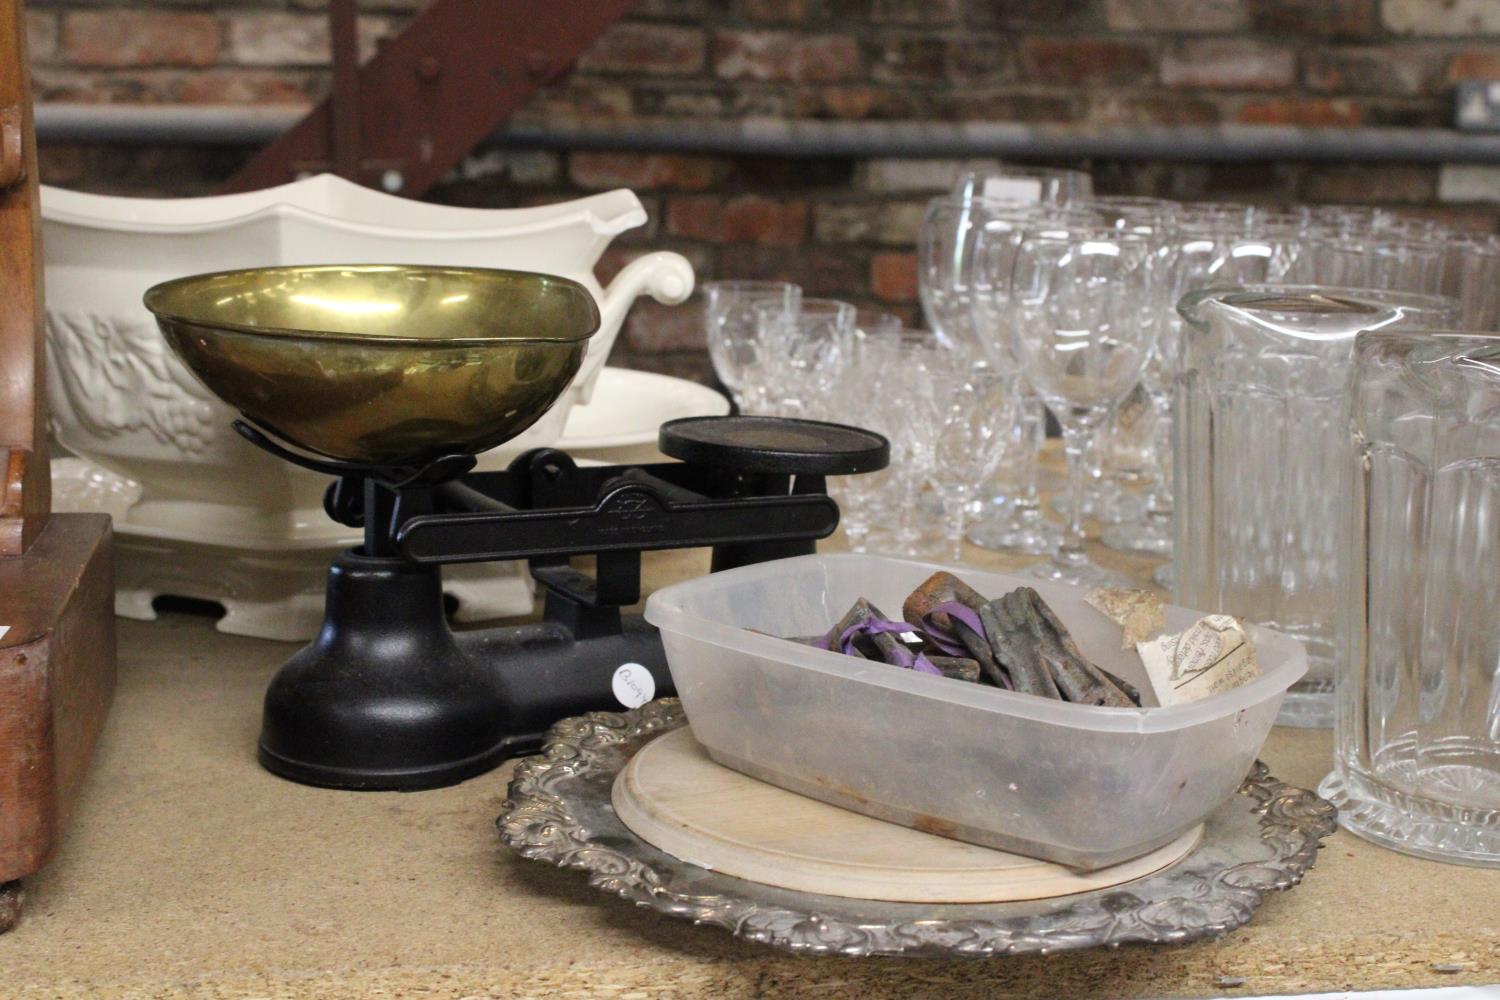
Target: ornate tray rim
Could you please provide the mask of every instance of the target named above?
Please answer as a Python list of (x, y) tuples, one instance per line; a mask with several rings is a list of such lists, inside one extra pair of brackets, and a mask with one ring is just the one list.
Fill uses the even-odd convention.
[[(637, 749), (654, 736), (687, 723), (677, 699), (662, 699), (624, 713), (596, 713), (562, 720), (551, 728), (541, 754), (518, 763), (497, 825), (503, 843), (529, 859), (587, 871), (591, 886), (659, 913), (723, 928), (741, 938), (798, 954), (860, 956), (1009, 955), (1139, 943), (1179, 943), (1221, 936), (1249, 921), (1265, 893), (1297, 886), (1337, 824), (1335, 807), (1315, 793), (1280, 782), (1258, 760), (1236, 796), (1212, 815), (1202, 843), (1182, 861), (1144, 879), (1115, 888), (1044, 901), (983, 905), (886, 903), (791, 892), (708, 871), (679, 860), (641, 841), (615, 817), (608, 797), (614, 776)], [(1227, 828), (1245, 828), (1216, 836), (1215, 820)]]

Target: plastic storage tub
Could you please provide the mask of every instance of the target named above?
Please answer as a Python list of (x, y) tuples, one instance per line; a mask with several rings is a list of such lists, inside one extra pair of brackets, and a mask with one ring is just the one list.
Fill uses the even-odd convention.
[[(917, 673), (792, 643), (774, 637), (822, 634), (862, 595), (894, 617), (906, 596), (940, 565), (849, 553), (798, 557), (717, 573), (657, 591), (646, 603), (645, 617), (660, 630), (672, 676), (696, 737), (714, 759), (731, 768), (820, 800), (917, 829), (1087, 869), (1109, 865), (1150, 852), (1191, 829), (1237, 790), (1267, 737), (1285, 692), (1307, 669), (1302, 645), (1263, 628), (1248, 627), (1264, 675), (1250, 684), (1187, 706), (1119, 709), (1078, 706)], [(984, 595), (995, 598), (1019, 586), (1033, 586), (1055, 610), (1088, 658), (1148, 691), (1137, 653), (1120, 647), (1121, 629), (1086, 603), (1082, 589), (959, 567), (955, 572)], [(1169, 606), (1167, 630), (1186, 629), (1200, 614)]]

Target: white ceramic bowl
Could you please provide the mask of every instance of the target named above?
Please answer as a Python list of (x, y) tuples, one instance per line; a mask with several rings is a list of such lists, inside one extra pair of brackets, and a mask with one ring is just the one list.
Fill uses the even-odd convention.
[(382, 194), (328, 174), (251, 193), (188, 199), (135, 199), (85, 194), (44, 186), (41, 193), (47, 310), (48, 384), (54, 437), (66, 448), (142, 485), (142, 497), (129, 513), (133, 524), (169, 528), (189, 519), (205, 531), (293, 540), (321, 527), (320, 499), (327, 480), (273, 458), (241, 440), (229, 426), (235, 414), (211, 396), (172, 357), (140, 297), (152, 284), (183, 275), (241, 267), (325, 263), (392, 263), (499, 267), (553, 273), (581, 282), (597, 297), (602, 319), (579, 375), (557, 405), (526, 433), (483, 457), (480, 467), (497, 468), (527, 448), (556, 443), (573, 405), (587, 401), (632, 302), (643, 293), (671, 305), (687, 299), (695, 283), (691, 265), (677, 253), (651, 252), (629, 263), (605, 290), (593, 275), (594, 265), (615, 235), (645, 223), (647, 214), (634, 194), (624, 189), (545, 207), (484, 211), (427, 204)]

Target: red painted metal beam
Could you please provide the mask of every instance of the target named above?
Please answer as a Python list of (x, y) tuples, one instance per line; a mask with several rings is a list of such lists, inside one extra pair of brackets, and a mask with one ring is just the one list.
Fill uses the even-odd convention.
[(356, 0), (330, 0), (330, 42), (333, 71), (331, 94), (331, 138), (332, 158), (335, 172), (347, 179), (356, 180), (360, 178), (361, 145), (358, 78), (359, 62)]
[[(336, 93), (265, 149), (227, 183), (225, 192), (245, 191), (288, 182), (301, 173), (336, 169), (340, 164), (355, 174), (350, 179), (410, 196), (419, 196), (524, 103), (537, 88), (563, 74), (606, 28), (628, 12), (636, 0), (435, 0), (356, 73), (335, 79)], [(345, 49), (353, 4), (344, 0), (333, 8), (335, 39), (343, 38)], [(334, 106), (356, 105), (354, 121), (335, 122)], [(351, 141), (359, 151), (349, 164)]]

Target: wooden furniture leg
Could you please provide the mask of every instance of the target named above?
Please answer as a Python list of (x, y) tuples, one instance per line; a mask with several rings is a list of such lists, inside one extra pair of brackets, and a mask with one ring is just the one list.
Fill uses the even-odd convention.
[(25, 23), (21, 0), (0, 0), (0, 932), (20, 918), (21, 880), (52, 858), (107, 712), (116, 680), (110, 521), (104, 514), (51, 515), (43, 371), (42, 306), (36, 155), (25, 51)]

